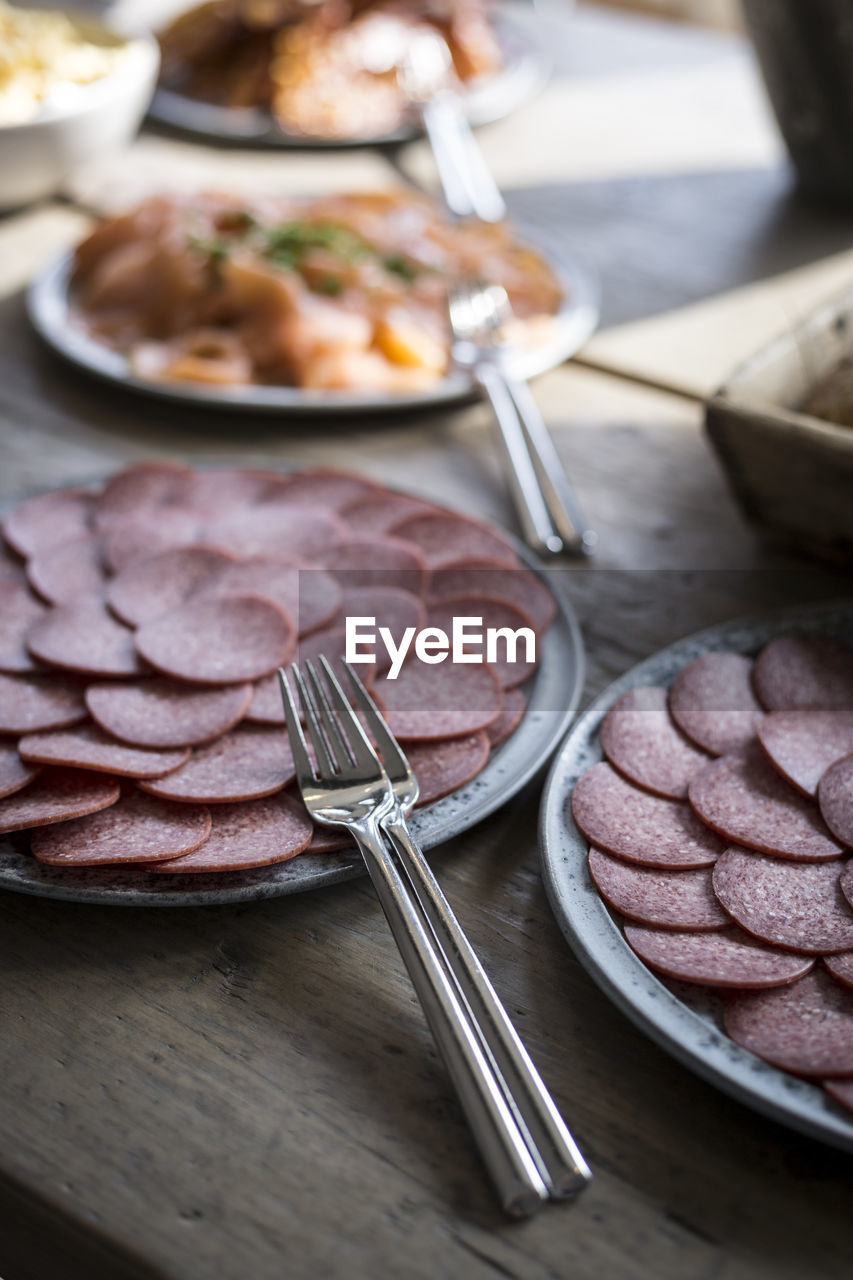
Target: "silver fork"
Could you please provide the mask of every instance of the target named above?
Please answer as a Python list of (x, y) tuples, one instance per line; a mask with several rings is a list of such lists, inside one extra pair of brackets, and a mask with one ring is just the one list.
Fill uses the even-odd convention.
[(380, 824), (396, 803), (390, 782), (330, 668), (324, 666), (327, 688), (318, 678), (312, 664), (307, 663), (307, 683), (297, 665), (291, 666), (317, 763), (316, 771), (309, 757), (298, 714), (285, 673), (279, 671), (286, 721), (299, 785), (306, 808), (319, 823), (348, 830), (356, 840), (438, 1046), (456, 1088), (481, 1153), (505, 1211), (517, 1217), (533, 1215), (547, 1199), (548, 1190), (468, 1016), (416, 901), (411, 897), (392, 851), (386, 844)]
[[(395, 846), (412, 889), (444, 955), (460, 993), (467, 1004), (499, 1080), (552, 1196), (563, 1199), (575, 1195), (590, 1180), (591, 1172), (520, 1039), (479, 960), (405, 820), (418, 801), (419, 785), (406, 757), (370, 695), (350, 663), (343, 662), (354, 694), (378, 749), (393, 792), (394, 804), (379, 822)], [(328, 675), (328, 664), (321, 658)]]
[(466, 279), (450, 287), (448, 305), (453, 342), (452, 355), (457, 366), (469, 370), (484, 391), (492, 407), (500, 433), (512, 496), (526, 542), (540, 553), (588, 555), (593, 551), (598, 538), (586, 519), (527, 384), (511, 376), (506, 365), (511, 352), (502, 337), (512, 312), (508, 296), (503, 286), (487, 285), (476, 279)]

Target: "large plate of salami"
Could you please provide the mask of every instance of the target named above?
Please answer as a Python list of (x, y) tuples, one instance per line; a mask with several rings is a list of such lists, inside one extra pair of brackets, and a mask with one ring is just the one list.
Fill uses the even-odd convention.
[[(482, 522), (352, 473), (318, 469), (295, 472), (240, 468), (194, 470), (176, 463), (154, 461), (133, 465), (99, 483), (49, 491), (7, 505), (0, 518), (0, 888), (69, 899), (133, 905), (231, 902), (298, 892), (350, 878), (363, 870), (354, 846), (313, 826), (298, 797), (275, 671), (293, 661), (343, 656), (347, 617), (375, 618), (374, 660), (361, 669), (418, 775), (422, 799), (411, 825), (427, 849), (447, 840), (492, 813), (547, 762), (575, 711), (582, 677), (582, 647), (572, 608), (510, 536)], [(410, 656), (392, 665), (405, 636), (439, 626), (449, 636), (459, 615), (481, 617), (484, 629), (525, 629), (537, 637), (536, 651), (435, 665)], [(389, 643), (381, 649), (378, 628), (385, 626)]]
[(544, 878), (551, 906), (571, 947), (600, 987), (639, 1027), (691, 1069), (745, 1103), (805, 1133), (853, 1151), (853, 888), (853, 598), (730, 623), (696, 634), (650, 657), (613, 683), (583, 714), (558, 753), (542, 799), (540, 834)]

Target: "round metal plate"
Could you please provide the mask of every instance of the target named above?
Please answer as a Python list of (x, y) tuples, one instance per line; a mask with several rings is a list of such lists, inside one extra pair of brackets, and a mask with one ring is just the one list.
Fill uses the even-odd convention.
[[(34, 328), (55, 351), (79, 367), (102, 378), (145, 395), (175, 403), (227, 410), (251, 411), (282, 416), (307, 414), (325, 416), (385, 413), (427, 409), (466, 401), (477, 394), (472, 380), (466, 372), (454, 371), (430, 390), (398, 396), (304, 391), (294, 387), (261, 385), (221, 387), (200, 383), (160, 383), (133, 375), (125, 356), (89, 336), (75, 318), (70, 301), (71, 253), (65, 253), (52, 260), (29, 287), (27, 298), (28, 312)], [(564, 300), (547, 341), (514, 353), (508, 368), (515, 378), (526, 380), (559, 365), (579, 349), (595, 329), (599, 315), (599, 294), (596, 280), (583, 263), (533, 234), (523, 237), (543, 250), (563, 290)]]
[(594, 887), (587, 869), (587, 843), (571, 820), (570, 799), (575, 784), (584, 771), (602, 758), (598, 732), (605, 713), (622, 692), (639, 685), (668, 685), (686, 664), (704, 653), (721, 650), (754, 653), (775, 636), (794, 630), (853, 640), (853, 598), (728, 623), (690, 636), (640, 663), (607, 688), (581, 717), (558, 752), (544, 791), (540, 815), (540, 849), (546, 891), (558, 922), (574, 953), (603, 991), (638, 1027), (690, 1069), (744, 1103), (774, 1119), (838, 1147), (853, 1151), (853, 1118), (841, 1110), (821, 1088), (769, 1066), (730, 1040), (720, 1028), (718, 998), (705, 988), (673, 983), (672, 988), (657, 978), (629, 948), (618, 925)]
[[(415, 123), (408, 124), (389, 134), (348, 139), (309, 138), (288, 132), (277, 124), (265, 110), (228, 108), (190, 98), (168, 89), (158, 88), (148, 112), (151, 120), (204, 140), (273, 148), (326, 149), (400, 145), (421, 135)], [(495, 6), (494, 22), (503, 57), (503, 67), (498, 74), (471, 83), (463, 93), (465, 113), (472, 126), (484, 125), (506, 117), (534, 97), (546, 85), (550, 72), (550, 59), (527, 14), (517, 5), (506, 1)]]
[[(409, 821), (413, 832), (424, 848), (430, 849), (471, 828), (503, 805), (545, 766), (574, 716), (583, 684), (584, 657), (580, 630), (571, 605), (555, 586), (556, 573), (546, 574), (534, 556), (517, 542), (514, 547), (528, 568), (543, 577), (554, 594), (558, 607), (555, 622), (539, 643), (539, 669), (524, 690), (529, 701), (523, 721), (509, 739), (497, 749), (476, 779), (447, 797), (415, 813)], [(70, 871), (37, 863), (26, 849), (26, 838), (0, 835), (0, 887), (32, 895), (115, 905), (145, 906), (224, 904), (285, 895), (318, 888), (365, 874), (360, 855), (346, 852), (298, 856), (290, 861), (251, 871), (181, 877), (181, 881), (126, 867)]]

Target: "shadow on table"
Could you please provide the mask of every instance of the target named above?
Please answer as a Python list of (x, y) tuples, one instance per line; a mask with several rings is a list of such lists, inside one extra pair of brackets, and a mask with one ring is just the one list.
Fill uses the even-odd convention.
[(797, 192), (791, 171), (785, 166), (769, 168), (636, 176), (529, 188), (508, 193), (511, 216), (551, 235), (566, 251), (573, 249), (593, 263), (601, 276), (604, 326), (626, 323), (684, 307), (701, 300), (814, 263), (853, 247), (853, 211), (827, 209), (808, 202)]

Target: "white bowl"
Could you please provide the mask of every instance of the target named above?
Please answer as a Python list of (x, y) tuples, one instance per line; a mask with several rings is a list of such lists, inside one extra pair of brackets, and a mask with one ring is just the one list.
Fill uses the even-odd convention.
[[(153, 35), (141, 34), (125, 40), (124, 55), (115, 71), (87, 85), (73, 87), (61, 104), (53, 103), (26, 122), (0, 125), (0, 210), (15, 208), (54, 194), (80, 165), (98, 156), (120, 149), (133, 138), (153, 95), (159, 68), (159, 47)], [(95, 25), (88, 17), (80, 24), (91, 27)]]

